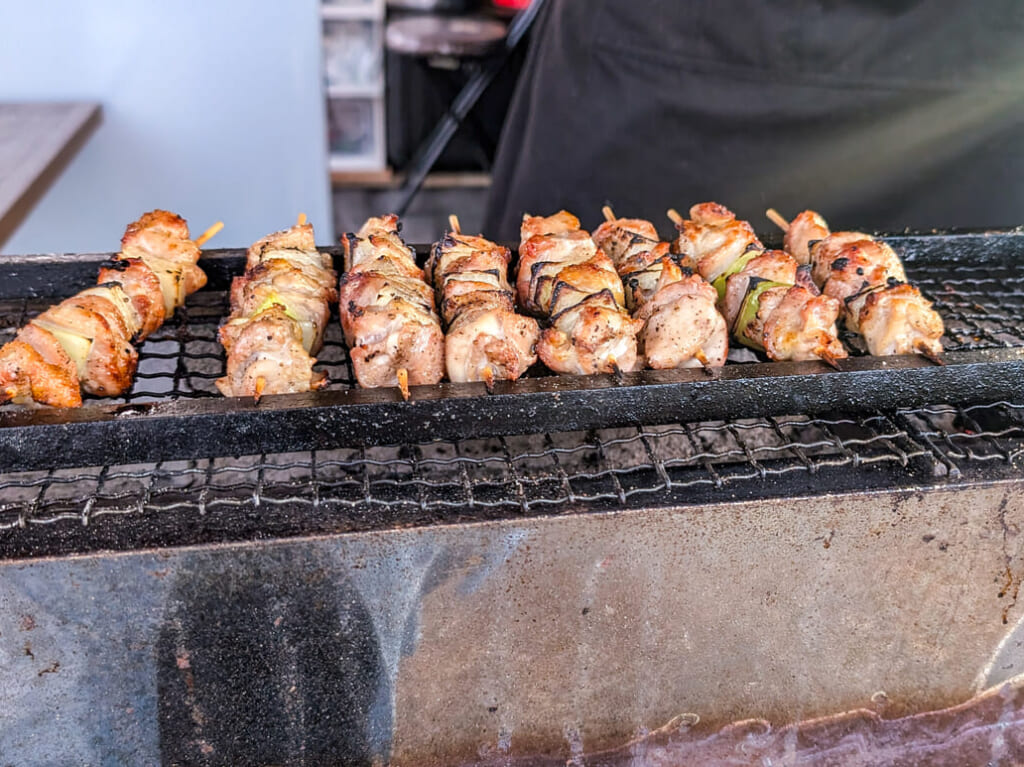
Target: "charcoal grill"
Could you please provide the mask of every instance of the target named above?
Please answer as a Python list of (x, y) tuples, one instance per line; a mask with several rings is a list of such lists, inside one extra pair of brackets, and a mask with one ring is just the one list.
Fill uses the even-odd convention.
[[(616, 747), (670, 721), (704, 736), (731, 722), (757, 716), (778, 724), (866, 707), (889, 719), (954, 705), (1023, 671), (1021, 618), (1024, 422), (1021, 364), (1024, 341), (1024, 233), (1012, 232), (893, 236), (913, 278), (947, 321), (946, 362), (851, 359), (843, 373), (805, 366), (733, 365), (713, 380), (698, 371), (569, 381), (538, 378), (520, 385), (536, 397), (600, 403), (586, 418), (539, 407), (535, 423), (515, 422), (510, 393), (414, 388), (415, 409), (390, 392), (362, 392), (352, 403), (359, 424), (389, 414), (453, 407), (453, 428), (428, 441), (411, 418), (364, 441), (306, 430), (301, 440), (209, 443), (232, 423), (255, 435), (283, 411), (305, 424), (346, 396), (352, 373), (334, 327), (321, 357), (335, 388), (287, 408), (272, 398), (258, 408), (213, 396), (224, 358), (213, 334), (226, 309), (222, 288), (240, 265), (236, 251), (210, 256), (211, 285), (142, 347), (137, 385), (114, 405), (89, 402), (84, 415), (3, 413), (0, 432), (27, 437), (0, 437), (7, 471), (0, 475), (0, 638), (0, 753), (18, 763), (76, 761), (239, 763), (252, 756), (287, 764), (394, 759), (403, 763), (499, 762), (517, 756), (571, 757)], [(10, 259), (0, 287), (1, 342), (36, 309), (94, 279), (97, 255), (71, 258), (57, 277), (47, 257)], [(158, 419), (161, 406), (176, 417), (214, 423), (170, 452), (144, 443), (166, 436), (136, 426)], [(759, 399), (713, 393), (717, 385), (760, 380)], [(102, 431), (124, 421), (140, 444), (112, 447)], [(481, 407), (507, 416), (498, 425), (468, 420)], [(700, 391), (703, 410), (679, 393)], [(119, 419), (103, 408), (138, 410)], [(600, 410), (624, 405), (627, 417)]]

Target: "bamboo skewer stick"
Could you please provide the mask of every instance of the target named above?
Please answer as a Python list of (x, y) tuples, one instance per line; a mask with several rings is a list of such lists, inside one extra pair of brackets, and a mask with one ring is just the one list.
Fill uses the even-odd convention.
[(224, 225), (222, 221), (218, 221), (211, 226), (200, 235), (194, 241), (197, 247), (201, 247), (209, 240), (223, 229)]
[(838, 363), (838, 359), (831, 354), (828, 350), (821, 350), (816, 352), (817, 356), (824, 362), (837, 370), (841, 370), (841, 369)]
[(682, 225), (684, 221), (684, 219), (680, 213), (674, 208), (670, 208), (666, 213), (667, 217), (672, 221), (672, 223), (678, 227)]
[(766, 217), (784, 232), (788, 230), (790, 222), (786, 219), (773, 208), (769, 208), (766, 212)]
[(406, 368), (399, 368), (397, 371), (397, 375), (398, 387), (400, 390), (403, 400), (408, 401), (410, 397), (410, 393), (408, 379), (408, 372)]
[(306, 224), (307, 219), (306, 214), (301, 212), (298, 214), (297, 225), (302, 226)]
[(701, 365), (705, 373), (712, 376), (714, 372), (713, 367), (702, 349), (698, 348), (694, 353), (693, 356)]
[(448, 218), (450, 227), (453, 233), (457, 234), (461, 234), (461, 228), (460, 223), (458, 217), (454, 214), (450, 214)]
[(482, 373), (482, 377), (488, 394), (492, 394), (495, 381), (494, 370), (489, 365), (484, 367)]
[(915, 344), (915, 351), (919, 354), (927, 359), (934, 364), (940, 366), (945, 366), (945, 362), (921, 342), (920, 341)]
[(609, 222), (616, 220), (616, 217), (613, 210), (610, 205), (606, 205), (602, 207), (602, 213), (606, 221)]

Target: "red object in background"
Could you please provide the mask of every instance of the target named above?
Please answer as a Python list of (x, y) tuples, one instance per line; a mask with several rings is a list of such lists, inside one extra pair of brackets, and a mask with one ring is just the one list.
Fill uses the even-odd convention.
[(500, 8), (520, 10), (530, 5), (531, 0), (491, 0), (492, 4)]

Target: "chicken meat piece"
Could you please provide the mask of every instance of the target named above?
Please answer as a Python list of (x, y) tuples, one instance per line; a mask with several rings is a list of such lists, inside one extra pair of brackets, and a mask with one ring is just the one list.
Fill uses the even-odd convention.
[(886, 243), (876, 240), (869, 235), (859, 232), (838, 232), (830, 235), (823, 240), (811, 244), (809, 250), (813, 281), (821, 288), (832, 275), (834, 261), (843, 256), (845, 251), (855, 245), (860, 246), (864, 256), (874, 265), (883, 266), (887, 271), (887, 275), (901, 281), (906, 281), (904, 269), (897, 255)]
[(516, 314), (513, 293), (507, 277), (511, 255), (509, 250), (483, 238), (448, 232), (434, 247), (426, 271), (427, 277), (436, 288), (441, 308), (441, 315), (447, 325), (445, 356), (448, 378), (454, 382), (463, 382), (518, 379), (537, 360), (536, 347), (540, 331), (535, 319)]
[[(187, 224), (180, 216), (166, 211), (156, 210), (145, 214), (137, 221), (129, 225), (122, 239), (122, 250), (117, 258), (138, 258), (152, 267), (155, 271), (163, 269), (174, 271), (183, 284), (184, 295), (188, 295), (205, 286), (207, 279), (204, 271), (196, 265), (200, 255), (200, 248), (189, 236)], [(183, 305), (183, 298), (177, 306)]]
[(905, 283), (895, 283), (868, 293), (859, 312), (859, 329), (864, 338), (870, 354), (881, 356), (923, 353), (935, 355), (943, 351), (941, 338), (945, 331), (942, 319), (916, 287)]
[(810, 244), (823, 240), (831, 234), (828, 225), (823, 216), (812, 210), (805, 210), (792, 219), (784, 234), (784, 250), (790, 254), (801, 264), (811, 263)]
[[(281, 306), (301, 327), (304, 349), (314, 356), (322, 346), (323, 335), (330, 316), (330, 304), (337, 300), (334, 270), (319, 269), (303, 264), (295, 267), (288, 260), (275, 258), (263, 261), (244, 275), (233, 278), (231, 290), (232, 319), (242, 317), (252, 317), (274, 304)], [(221, 335), (226, 351), (231, 352), (231, 332)]]
[(634, 316), (645, 324), (639, 336), (643, 356), (648, 366), (655, 369), (685, 368), (702, 366), (717, 367), (725, 364), (728, 353), (729, 328), (716, 307), (717, 291), (696, 274), (686, 274), (667, 256), (661, 279), (651, 298), (642, 304)]
[(139, 259), (115, 259), (107, 266), (101, 268), (98, 279), (100, 284), (109, 284), (114, 283), (120, 285), (132, 303), (140, 319), (140, 327), (135, 339), (141, 342), (162, 325), (167, 318), (160, 282), (153, 270)]
[[(48, 358), (37, 349), (47, 347), (43, 344), (33, 345), (19, 338), (4, 345), (0, 351), (0, 403), (9, 401), (19, 404), (37, 403), (55, 407), (79, 407), (82, 403), (81, 392), (75, 367), (58, 343), (51, 337), (51, 344), (59, 353), (55, 362)], [(48, 332), (34, 327), (29, 333), (43, 334)]]
[(357, 309), (346, 322), (346, 332), (353, 368), (359, 385), (365, 388), (399, 385), (398, 370), (406, 369), (409, 385), (437, 384), (445, 374), (445, 338), (435, 315), (423, 311), (399, 299), (394, 299), (383, 305), (371, 304)]
[(265, 394), (277, 394), (305, 392), (319, 388), (326, 383), (326, 375), (312, 370), (315, 359), (308, 354), (303, 346), (301, 330), (295, 321), (279, 306), (274, 305), (254, 318), (245, 320), (234, 334), (232, 347), (227, 359), (226, 375), (215, 382), (223, 396), (259, 398)]
[(445, 365), (449, 380), (456, 382), (472, 382), (489, 380), (516, 380), (537, 360), (537, 347), (540, 331), (536, 320), (516, 313), (509, 307), (482, 307), (462, 311), (449, 327), (445, 342)]
[(520, 247), (533, 237), (554, 234), (560, 234), (580, 230), (580, 223), (577, 217), (563, 209), (557, 213), (547, 217), (524, 214), (521, 227)]
[(517, 291), (521, 304), (527, 311), (543, 316), (552, 315), (565, 308), (574, 297), (577, 301), (583, 296), (606, 290), (611, 293), (617, 303), (624, 307), (624, 290), (614, 265), (604, 253), (599, 250), (586, 232), (578, 230), (532, 237), (521, 247), (517, 283)]
[(836, 323), (841, 307), (839, 300), (821, 295), (804, 286), (796, 285), (788, 289), (764, 323), (762, 343), (769, 358), (779, 361), (803, 361), (817, 359), (833, 360), (847, 357), (847, 353), (836, 333)]
[(619, 273), (624, 285), (627, 309), (634, 313), (651, 299), (661, 285), (666, 269), (679, 271), (680, 278), (696, 273), (692, 260), (670, 253), (670, 243), (660, 242), (650, 250), (630, 255), (619, 265)]
[(903, 269), (891, 248), (884, 243), (872, 240), (850, 242), (832, 259), (831, 270), (822, 287), (823, 293), (842, 302), (845, 325), (852, 332), (860, 332), (860, 312), (868, 295), (881, 287), (901, 282), (904, 275)]
[(558, 373), (584, 375), (634, 370), (642, 366), (637, 350), (637, 335), (643, 326), (643, 322), (631, 318), (621, 307), (615, 305), (606, 292), (585, 299), (567, 310), (547, 329), (541, 333), (537, 346), (537, 354), (547, 367)]
[(633, 255), (650, 251), (659, 245), (660, 238), (654, 226), (650, 221), (639, 219), (624, 219), (621, 218), (603, 222), (593, 233), (593, 239), (596, 245), (610, 257), (617, 267)]
[(750, 248), (764, 249), (749, 222), (737, 219), (734, 213), (720, 204), (707, 202), (694, 205), (690, 210), (690, 218), (677, 226), (679, 234), (675, 244), (675, 252), (694, 259), (700, 274), (709, 282), (713, 282)]
[[(139, 355), (130, 342), (130, 337), (116, 308), (108, 302), (96, 297), (82, 297), (74, 296), (46, 310), (28, 324), (49, 332), (63, 348), (69, 359), (74, 363), (79, 384), (85, 392), (100, 396), (118, 396), (131, 386)], [(29, 334), (20, 334), (21, 339), (31, 343)]]

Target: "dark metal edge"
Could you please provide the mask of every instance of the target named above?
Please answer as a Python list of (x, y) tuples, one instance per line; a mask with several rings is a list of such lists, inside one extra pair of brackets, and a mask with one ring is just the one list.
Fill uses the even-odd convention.
[(47, 409), (0, 412), (0, 471), (12, 471), (406, 443), (654, 424), (844, 411), (887, 410), (943, 403), (974, 404), (1003, 399), (1024, 399), (1024, 348), (950, 353), (941, 367), (918, 357), (854, 358), (842, 361), (838, 372), (818, 362), (735, 365), (719, 369), (710, 376), (695, 370), (645, 371), (619, 376), (553, 376), (498, 384), (489, 396), (482, 384), (444, 384), (412, 388), (412, 399), (405, 403), (396, 389), (351, 389), (264, 397), (259, 403), (240, 398), (180, 400), (138, 405), (100, 405), (71, 410)]

